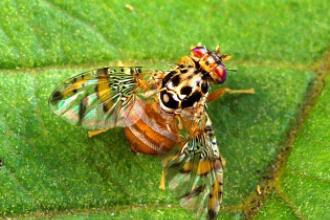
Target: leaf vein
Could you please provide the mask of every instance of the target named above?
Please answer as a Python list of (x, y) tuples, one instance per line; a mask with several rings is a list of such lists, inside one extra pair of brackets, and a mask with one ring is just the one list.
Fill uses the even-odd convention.
[(289, 197), (287, 194), (280, 189), (278, 188), (280, 187), (275, 187), (275, 191), (280, 199), (287, 205), (290, 210), (292, 210), (292, 211), (297, 218), (301, 220), (306, 220), (307, 218), (300, 213), (296, 205)]

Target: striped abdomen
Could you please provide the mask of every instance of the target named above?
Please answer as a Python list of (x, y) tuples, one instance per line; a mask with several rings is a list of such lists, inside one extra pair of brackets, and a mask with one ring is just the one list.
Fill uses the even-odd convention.
[(162, 118), (159, 113), (157, 109), (157, 103), (152, 104), (146, 104), (145, 109), (145, 115), (139, 119), (136, 123), (124, 129), (127, 138), (131, 144), (132, 151), (153, 155), (161, 154), (170, 150), (175, 146), (178, 142), (177, 128), (175, 126), (174, 119), (169, 122)]

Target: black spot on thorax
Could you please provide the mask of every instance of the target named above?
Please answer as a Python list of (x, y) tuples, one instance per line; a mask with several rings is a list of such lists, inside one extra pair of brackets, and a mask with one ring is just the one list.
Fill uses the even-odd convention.
[(173, 86), (178, 86), (180, 83), (181, 79), (180, 75), (176, 75), (171, 79)]
[(188, 69), (180, 69), (180, 72), (183, 73), (187, 73), (188, 71)]
[(191, 107), (195, 104), (194, 103), (198, 102), (201, 99), (202, 95), (199, 91), (195, 91), (192, 95), (186, 98), (182, 101), (182, 108)]
[[(176, 109), (180, 106), (179, 105), (178, 101), (177, 101), (173, 99), (173, 95), (172, 94), (167, 92), (168, 91), (162, 91), (160, 95), (162, 103), (167, 107), (172, 109)], [(166, 98), (164, 97), (167, 96)]]
[(181, 88), (180, 93), (183, 95), (188, 95), (186, 96), (190, 95), (191, 91), (192, 93), (192, 87), (190, 86), (185, 86)]
[(167, 73), (164, 78), (162, 82), (162, 85), (164, 88), (167, 83), (174, 75), (174, 74), (178, 73), (176, 71), (172, 71), (168, 73)]
[(204, 94), (208, 92), (208, 84), (205, 80), (201, 85), (201, 90)]

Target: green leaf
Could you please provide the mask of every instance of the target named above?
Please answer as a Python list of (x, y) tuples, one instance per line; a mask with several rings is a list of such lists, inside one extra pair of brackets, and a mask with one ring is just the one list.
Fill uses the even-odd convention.
[[(225, 196), (219, 219), (240, 219), (245, 217), (246, 210), (256, 208), (246, 205), (257, 186), (267, 175), (287, 139), (288, 134), (309, 93), (310, 85), (315, 79), (311, 66), (329, 47), (330, 33), (329, 1), (313, 0), (264, 2), (255, 0), (249, 1), (150, 1), (144, 2), (133, 0), (123, 2), (102, 0), (84, 1), (37, 0), (33, 1), (11, 0), (1, 0), (0, 5), (0, 165), (0, 215), (18, 218), (41, 218), (45, 216), (70, 219), (106, 219), (110, 216), (116, 219), (191, 219), (191, 214), (181, 209), (170, 193), (158, 190), (161, 167), (158, 158), (133, 155), (121, 129), (116, 129), (92, 139), (87, 139), (86, 130), (70, 125), (50, 112), (47, 102), (51, 91), (65, 78), (109, 63), (114, 64), (121, 60), (125, 64), (141, 64), (148, 67), (167, 70), (178, 58), (189, 53), (189, 46), (201, 42), (212, 48), (220, 43), (224, 52), (234, 56), (235, 63), (228, 63), (229, 68), (238, 69), (237, 73), (231, 73), (225, 86), (236, 88), (255, 88), (257, 93), (249, 96), (228, 95), (209, 106), (221, 152), (227, 163), (225, 170)], [(329, 218), (329, 147), (329, 77), (326, 87), (294, 145), (283, 173), (276, 177), (276, 189), (266, 200), (256, 218), (265, 219), (301, 218), (316, 219)]]
[(289, 219), (299, 219), (295, 215), (293, 210), (285, 202), (275, 195), (272, 195), (268, 200), (264, 207), (261, 209), (255, 219), (272, 219), (276, 220)]
[[(191, 217), (186, 211), (174, 209), (158, 209), (157, 210), (151, 209), (141, 209), (143, 210), (135, 209), (125, 210), (120, 212), (119, 214), (115, 212), (103, 212), (95, 214), (91, 214), (83, 213), (75, 215), (62, 215), (54, 219), (74, 220), (83, 219), (91, 219), (102, 220), (109, 219), (109, 216), (111, 216), (111, 219), (119, 220), (132, 219), (146, 219), (169, 220), (176, 219), (180, 220), (191, 219)], [(223, 220), (224, 219), (237, 220), (241, 218), (241, 214), (228, 214), (226, 213), (221, 216)]]
[[(74, 69), (60, 70), (55, 69), (33, 74), (26, 72), (1, 74), (0, 90), (7, 95), (0, 102), (3, 113), (0, 117), (1, 133), (6, 138), (0, 139), (0, 154), (4, 164), (0, 172), (1, 178), (8, 181), (0, 181), (0, 199), (5, 202), (0, 203), (0, 213), (19, 213), (40, 210), (54, 210), (77, 209), (143, 205), (161, 206), (176, 203), (168, 192), (161, 192), (158, 187), (161, 170), (160, 162), (155, 158), (147, 156), (137, 156), (130, 152), (129, 146), (120, 129), (116, 129), (93, 139), (88, 139), (85, 130), (67, 123), (50, 112), (47, 101), (50, 93), (62, 79), (82, 71)], [(255, 187), (262, 177), (269, 164), (273, 161), (290, 126), (290, 121), (295, 118), (297, 110), (304, 97), (313, 75), (307, 73), (298, 73), (291, 70), (239, 66), (239, 72), (230, 78), (227, 85), (233, 88), (256, 88), (257, 94), (246, 96), (228, 96), (221, 101), (210, 105), (211, 116), (214, 121), (217, 136), (220, 142), (222, 154), (226, 159), (225, 177), (226, 191), (224, 203), (227, 206), (240, 204)]]
[[(330, 39), (329, 29), (330, 17), (328, 12), (329, 2), (322, 0), (309, 0), (285, 2), (262, 2), (255, 0), (246, 2), (238, 1), (222, 1), (210, 0), (206, 2), (176, 1), (127, 1), (123, 2), (103, 0), (92, 1), (58, 0), (45, 0), (25, 1), (1, 0), (0, 5), (0, 68), (29, 67), (78, 63), (108, 61), (113, 59), (132, 60), (150, 59), (158, 61), (162, 59), (172, 60), (178, 58), (178, 54), (186, 54), (187, 48), (201, 41), (207, 45), (214, 47), (220, 42), (225, 51), (233, 55), (238, 59), (257, 61), (278, 60), (304, 63), (309, 62), (320, 56), (327, 47)], [(127, 4), (133, 7), (133, 12), (127, 8)]]
[(282, 173), (277, 191), (277, 196), (276, 201), (272, 200), (268, 201), (264, 209), (260, 214), (258, 219), (269, 219), (274, 215), (273, 210), (282, 210), (280, 203), (288, 208), (292, 214), (299, 218), (308, 219), (328, 219), (330, 216), (329, 208), (330, 210), (330, 176), (329, 172), (330, 168), (330, 125), (329, 121), (330, 109), (330, 77), (327, 76), (326, 85), (322, 93), (302, 129), (299, 133), (294, 145), (283, 174)]

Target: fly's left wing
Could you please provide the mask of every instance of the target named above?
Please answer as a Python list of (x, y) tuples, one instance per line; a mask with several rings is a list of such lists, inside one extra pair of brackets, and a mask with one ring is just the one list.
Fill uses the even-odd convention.
[(106, 67), (81, 74), (65, 81), (54, 91), (50, 97), (49, 102), (51, 109), (57, 114), (73, 124), (81, 125), (86, 128), (94, 130), (99, 129), (108, 129), (119, 126), (128, 126), (136, 122), (143, 113), (143, 109), (144, 101), (138, 97), (138, 81), (142, 73), (140, 67)]
[(216, 219), (219, 210), (223, 192), (223, 173), (221, 160), (216, 139), (214, 135), (211, 122), (207, 115), (206, 127), (195, 137), (191, 140), (187, 141), (179, 153), (169, 160), (165, 162), (169, 181), (169, 188), (179, 197), (180, 205), (185, 208), (195, 210), (197, 215), (195, 219)]

